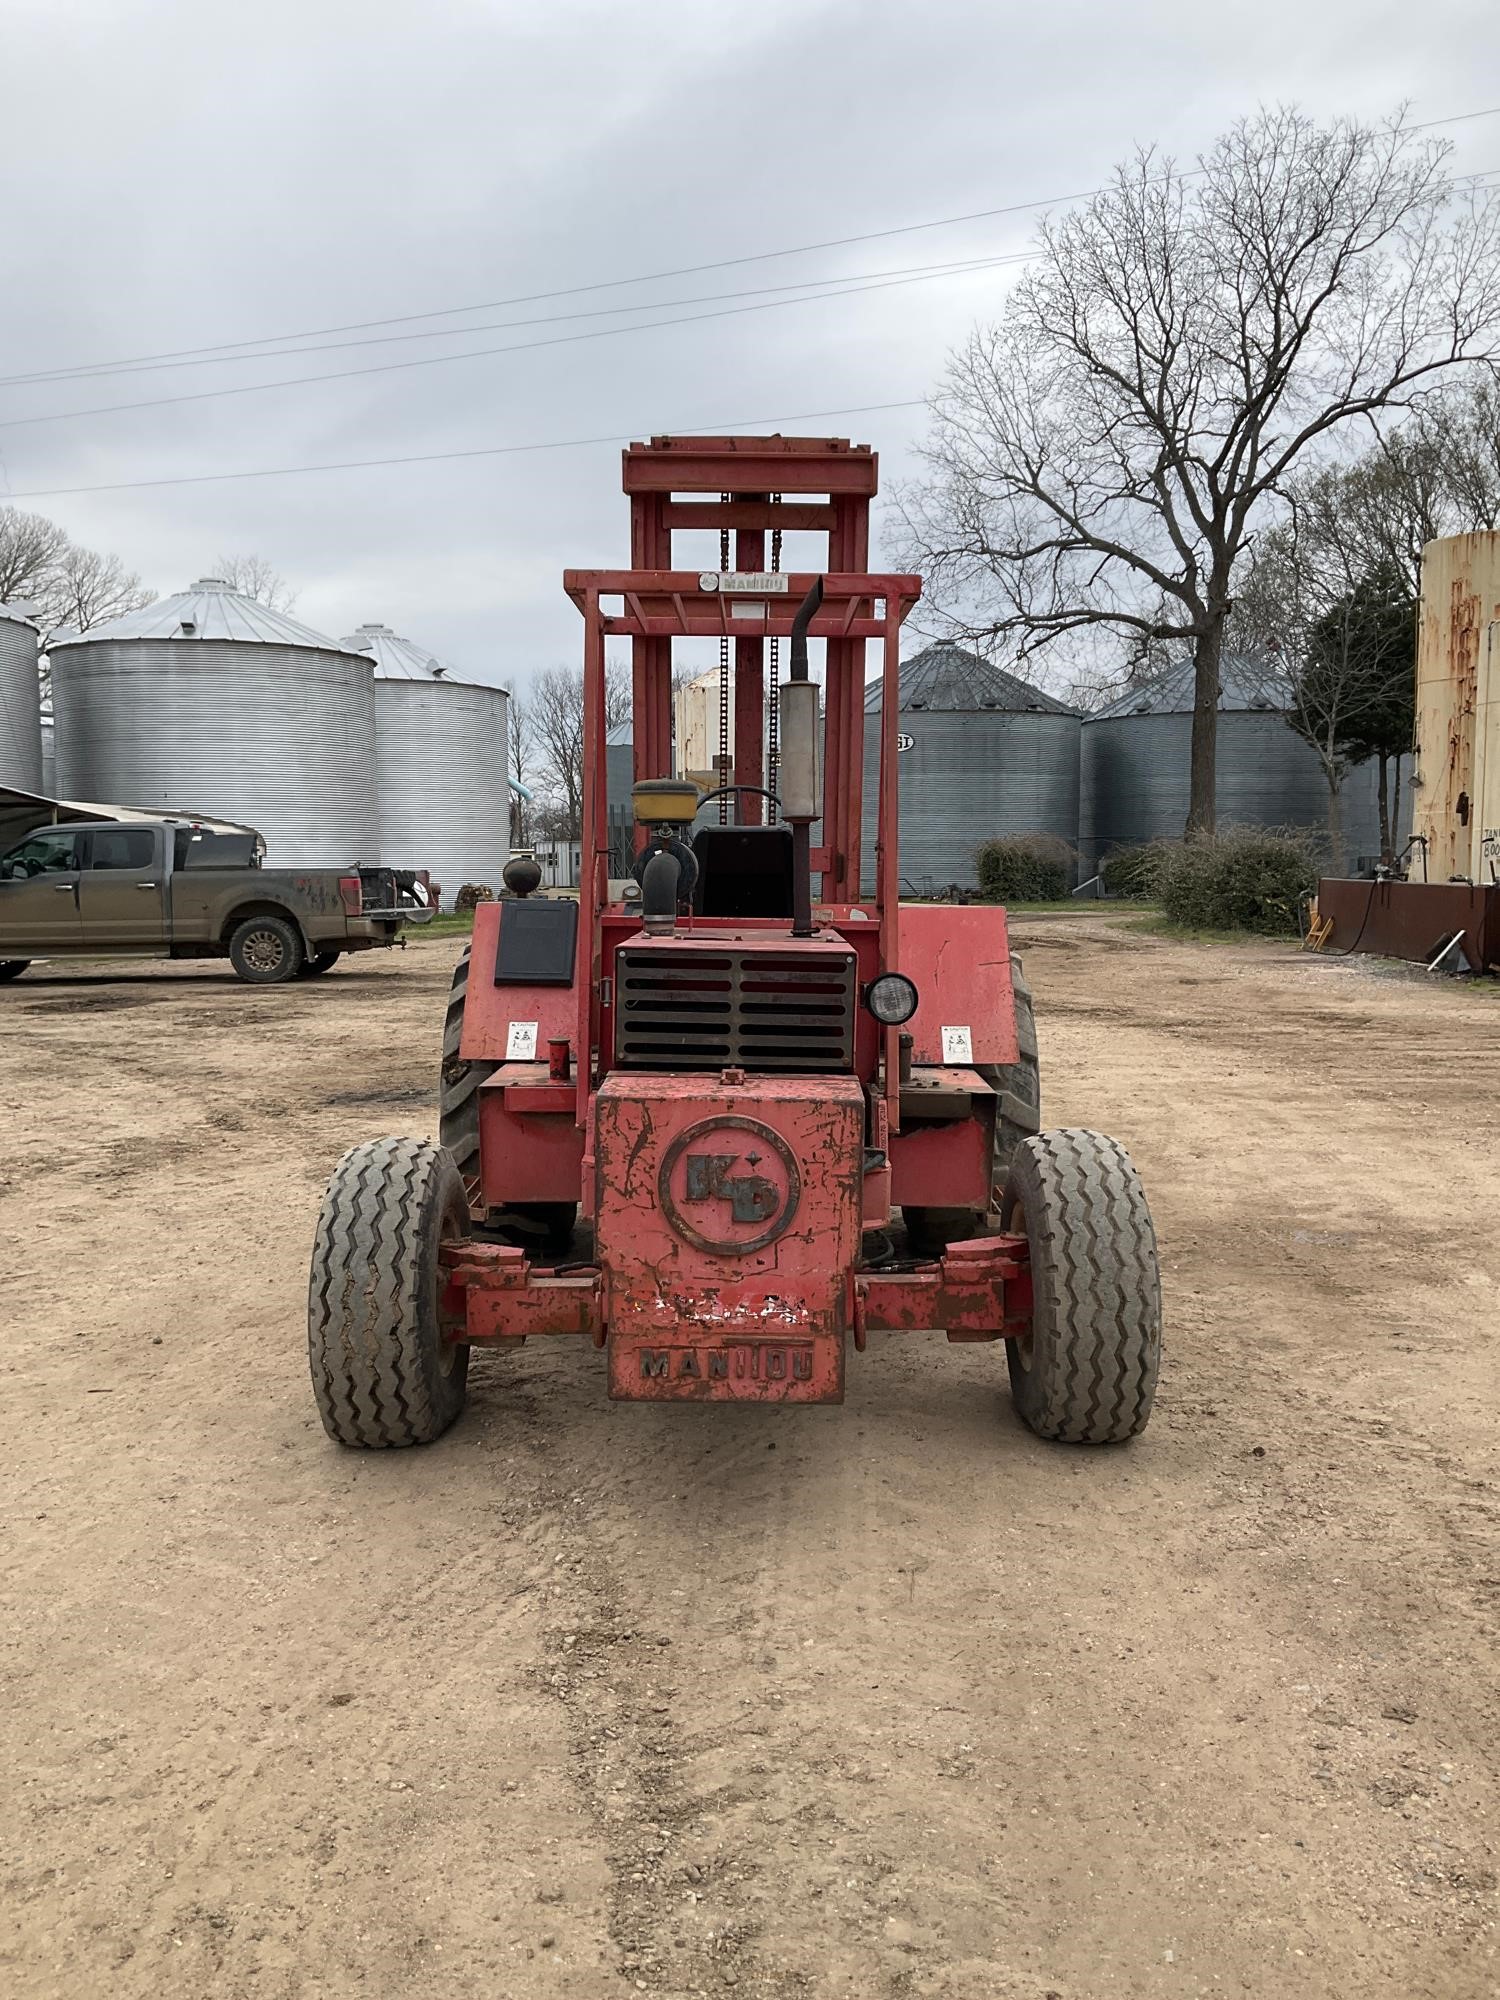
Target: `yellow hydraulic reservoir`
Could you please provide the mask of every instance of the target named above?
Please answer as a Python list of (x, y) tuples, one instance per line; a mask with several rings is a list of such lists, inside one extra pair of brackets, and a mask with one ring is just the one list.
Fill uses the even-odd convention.
[(685, 777), (637, 781), (632, 788), (634, 817), (638, 823), (653, 825), (668, 823), (690, 825), (698, 812), (701, 794), (695, 783)]

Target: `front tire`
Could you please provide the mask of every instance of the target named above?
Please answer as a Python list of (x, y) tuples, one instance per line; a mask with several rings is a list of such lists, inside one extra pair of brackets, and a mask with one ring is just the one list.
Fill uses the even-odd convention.
[(0, 961), (0, 983), (4, 983), (18, 978), (28, 967), (31, 961), (25, 960), (16, 960), (12, 961)]
[(1149, 1419), (1159, 1371), (1162, 1311), (1156, 1241), (1144, 1190), (1127, 1152), (1112, 1138), (1087, 1130), (1060, 1129), (1023, 1140), (1013, 1155), (1001, 1207), (1006, 1231), (1027, 1236), (1030, 1247), (1033, 1313), (1029, 1334), (1007, 1342), (1013, 1402), (1026, 1425), (1042, 1438), (1079, 1443), (1116, 1443), (1138, 1435)]
[(309, 1290), (309, 1357), (315, 1401), (327, 1435), (345, 1446), (376, 1449), (431, 1443), (452, 1426), (465, 1404), (469, 1349), (461, 1339), (462, 1325), (445, 1314), (441, 1246), (468, 1235), (468, 1214), (462, 1181), (449, 1154), (431, 1141), (388, 1138), (358, 1144), (343, 1156), (330, 1180), (315, 1233)]
[(285, 918), (270, 913), (248, 917), (236, 927), (229, 940), (229, 957), (234, 970), (241, 980), (255, 984), (285, 983), (299, 976), (305, 960), (303, 941), (295, 925)]

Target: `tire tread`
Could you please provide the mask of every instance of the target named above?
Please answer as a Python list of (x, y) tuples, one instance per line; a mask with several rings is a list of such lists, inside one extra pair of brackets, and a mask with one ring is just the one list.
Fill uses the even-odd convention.
[(1004, 1207), (1008, 1216), (1019, 1206), (1031, 1241), (1034, 1312), (1030, 1367), (1015, 1348), (1009, 1354), (1014, 1400), (1028, 1426), (1042, 1436), (1070, 1442), (1118, 1442), (1140, 1434), (1151, 1412), (1160, 1363), (1161, 1295), (1155, 1232), (1140, 1179), (1124, 1148), (1107, 1136), (1075, 1127), (1034, 1135), (1016, 1148)]
[(437, 1253), (444, 1213), (457, 1200), (452, 1165), (441, 1148), (427, 1139), (384, 1138), (358, 1144), (344, 1155), (330, 1179), (316, 1231), (309, 1283), (309, 1358), (316, 1403), (325, 1428), (334, 1441), (353, 1447), (388, 1448), (431, 1442), (453, 1422), (464, 1402), (468, 1351), (459, 1350), (448, 1378), (434, 1373), (437, 1331), (430, 1261)]

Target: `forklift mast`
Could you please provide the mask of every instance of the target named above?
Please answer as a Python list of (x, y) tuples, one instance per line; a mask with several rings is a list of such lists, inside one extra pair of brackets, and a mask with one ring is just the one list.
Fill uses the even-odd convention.
[[(720, 771), (720, 822), (758, 828), (775, 820), (780, 707), (779, 652), (810, 592), (821, 583), (821, 601), (805, 626), (807, 637), (824, 642), (821, 839), (807, 850), (806, 864), (820, 882), (819, 913), (829, 923), (867, 922), (871, 911), (859, 908), (867, 643), (881, 641), (883, 676), (876, 846), (874, 970), (893, 971), (899, 959), (898, 813), (896, 767), (900, 628), (921, 594), (918, 576), (868, 573), (869, 514), (879, 475), (875, 452), (842, 439), (657, 437), (623, 451), (623, 485), (631, 506), (631, 569), (567, 571), (563, 584), (584, 618), (585, 791), (579, 931), (592, 950), (591, 976), (579, 980), (576, 1048), (600, 1046), (598, 1010), (611, 843), (606, 785), (605, 650), (609, 639), (631, 639), (634, 778), (639, 783), (673, 777), (673, 641), (701, 637), (720, 642), (720, 751), (733, 744), (731, 767)], [(720, 568), (684, 570), (674, 566), (674, 534), (706, 531), (719, 537)], [(826, 559), (818, 570), (787, 573), (779, 567), (784, 532), (826, 536)], [(894, 1029), (883, 1052), (892, 1090), (899, 1065)], [(586, 1113), (587, 1064), (577, 1076), (580, 1123)]]

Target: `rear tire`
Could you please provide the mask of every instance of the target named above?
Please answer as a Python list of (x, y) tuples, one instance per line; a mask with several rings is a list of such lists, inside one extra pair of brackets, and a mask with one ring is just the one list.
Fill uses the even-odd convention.
[(561, 1255), (567, 1248), (576, 1223), (577, 1203), (515, 1203), (486, 1212), (481, 1209), (480, 1172), (479, 1088), (500, 1064), (488, 1059), (464, 1061), (460, 1055), (472, 947), (466, 947), (454, 971), (446, 1014), (439, 1087), (440, 1139), (456, 1163), (475, 1215), (514, 1239), (520, 1246), (540, 1255)]
[[(1011, 953), (1010, 962), (1018, 1045), (1018, 1061), (1008, 1065), (976, 1065), (979, 1074), (992, 1086), (997, 1098), (992, 1161), (993, 1201), (1003, 1187), (1016, 1146), (1040, 1130), (1040, 1072), (1034, 998), (1019, 954)], [(984, 1225), (985, 1215), (965, 1209), (907, 1207), (903, 1211), (910, 1246), (915, 1255), (940, 1257), (949, 1243), (970, 1237)]]
[(318, 952), (306, 958), (299, 970), (298, 976), (302, 978), (318, 977), (330, 970), (342, 955), (341, 950), (333, 949)]
[(315, 1400), (326, 1432), (338, 1443), (357, 1448), (391, 1448), (432, 1442), (450, 1427), (465, 1406), (469, 1348), (452, 1335), (463, 1328), (443, 1316), (444, 1277), (439, 1254), (444, 1241), (460, 1241), (468, 1234), (468, 1212), (461, 1180), (448, 1153), (430, 1141), (388, 1138), (358, 1144), (343, 1156), (330, 1180), (315, 1234), (309, 1289), (309, 1358)]
[(305, 960), (303, 941), (295, 925), (285, 918), (270, 913), (248, 917), (236, 927), (229, 940), (229, 957), (234, 970), (241, 980), (256, 984), (284, 983), (298, 977)]
[(1001, 1207), (1007, 1231), (1026, 1236), (1030, 1245), (1034, 1312), (1028, 1336), (1007, 1342), (1013, 1402), (1024, 1422), (1039, 1436), (1053, 1440), (1093, 1444), (1125, 1441), (1144, 1429), (1151, 1411), (1159, 1371), (1162, 1315), (1156, 1241), (1144, 1190), (1129, 1156), (1115, 1140), (1089, 1130), (1060, 1129), (1023, 1140), (1014, 1153)]
[(17, 978), (27, 969), (31, 961), (25, 960), (0, 961), (0, 983), (8, 982)]

